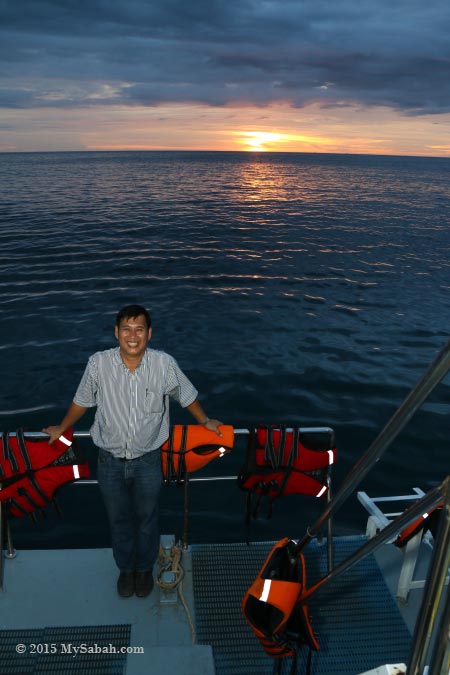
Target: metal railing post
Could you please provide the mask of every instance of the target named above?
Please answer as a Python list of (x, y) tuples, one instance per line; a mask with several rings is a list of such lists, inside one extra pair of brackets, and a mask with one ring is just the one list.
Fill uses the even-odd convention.
[[(333, 546), (332, 517), (330, 516), (327, 522), (327, 556), (328, 572), (333, 568), (334, 560)], [(327, 505), (329, 505), (332, 499), (331, 488), (331, 481), (328, 475), (327, 482), (328, 487), (327, 494)]]
[(14, 547), (11, 533), (11, 529), (10, 524), (8, 519), (4, 519), (6, 520), (6, 543), (7, 551), (4, 556), (9, 559), (16, 558), (17, 552)]
[(182, 546), (185, 551), (188, 547), (188, 539), (189, 517), (189, 474), (186, 472), (184, 482), (184, 506), (183, 523), (183, 527)]

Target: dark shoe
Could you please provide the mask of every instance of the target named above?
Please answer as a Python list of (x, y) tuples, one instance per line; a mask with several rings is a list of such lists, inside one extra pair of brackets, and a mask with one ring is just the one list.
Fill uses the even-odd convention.
[(149, 571), (136, 571), (134, 576), (135, 588), (135, 592), (137, 597), (147, 597), (153, 589), (154, 585), (152, 570)]
[(121, 597), (129, 597), (133, 595), (135, 591), (134, 575), (133, 572), (121, 571), (117, 583), (117, 591)]

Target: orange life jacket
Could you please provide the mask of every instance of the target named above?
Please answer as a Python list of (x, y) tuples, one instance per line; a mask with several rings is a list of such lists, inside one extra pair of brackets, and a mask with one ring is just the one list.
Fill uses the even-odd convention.
[(441, 512), (445, 502), (443, 500), (427, 513), (425, 513), (404, 529), (398, 536), (394, 543), (397, 547), (402, 548), (423, 528), (424, 532), (429, 529), (435, 538), (438, 523)]
[(53, 500), (56, 490), (63, 485), (79, 478), (90, 478), (90, 471), (87, 462), (80, 457), (73, 445), (73, 432), (70, 428), (51, 445), (44, 439), (25, 438), (22, 429), (18, 429), (15, 435), (3, 431), (0, 444), (0, 501), (5, 503), (11, 516), (21, 517), (44, 507)]
[(273, 547), (258, 575), (243, 598), (242, 609), (245, 618), (267, 654), (275, 658), (288, 657), (295, 657), (300, 647), (305, 644), (313, 650), (318, 650), (319, 646), (312, 630), (306, 605), (298, 602), (306, 587), (306, 574), (303, 554), (295, 549), (295, 542), (285, 537)]
[(207, 429), (202, 425), (174, 425), (171, 429), (169, 439), (162, 445), (161, 452), (162, 471), (165, 484), (175, 482), (179, 483), (183, 481), (186, 473), (191, 473), (203, 467), (217, 457), (221, 457), (232, 450), (234, 442), (234, 430), (232, 426), (224, 425), (220, 427), (221, 436)]

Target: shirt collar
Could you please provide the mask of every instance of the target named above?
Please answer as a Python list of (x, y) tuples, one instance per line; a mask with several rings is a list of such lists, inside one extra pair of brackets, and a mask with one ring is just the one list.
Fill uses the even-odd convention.
[[(113, 363), (118, 367), (122, 366), (124, 368), (128, 371), (127, 367), (123, 361), (120, 354), (120, 347), (113, 348)], [(141, 361), (137, 367), (135, 371), (139, 370), (143, 367), (148, 363), (150, 349), (147, 349), (143, 356)]]

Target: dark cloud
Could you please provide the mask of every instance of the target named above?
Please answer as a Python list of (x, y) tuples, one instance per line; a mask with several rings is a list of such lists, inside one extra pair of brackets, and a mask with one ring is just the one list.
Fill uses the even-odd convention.
[(282, 100), (299, 107), (316, 100), (326, 106), (356, 104), (365, 106), (384, 105), (412, 114), (448, 112), (450, 108), (450, 89), (448, 85), (450, 66), (450, 5), (444, 0), (356, 0), (174, 0), (0, 0), (0, 105), (4, 107), (71, 107), (93, 105), (154, 105), (167, 102), (197, 102), (217, 106), (252, 103), (261, 106)]

